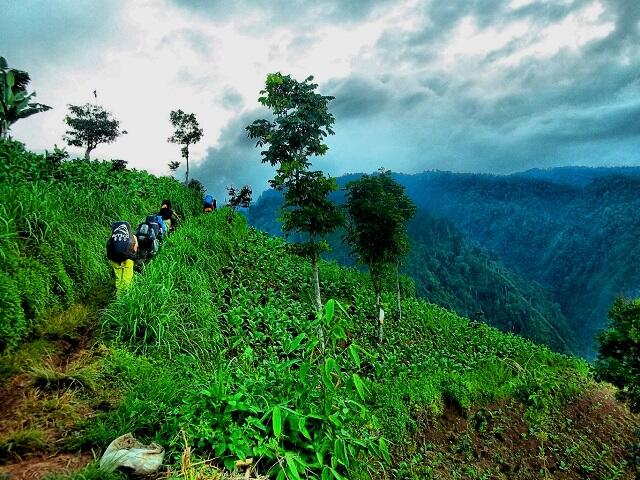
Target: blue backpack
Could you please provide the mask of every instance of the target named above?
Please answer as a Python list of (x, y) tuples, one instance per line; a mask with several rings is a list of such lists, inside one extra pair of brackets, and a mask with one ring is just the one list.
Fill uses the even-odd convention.
[(213, 197), (210, 195), (206, 195), (204, 198), (203, 202), (205, 207), (212, 208), (213, 204)]

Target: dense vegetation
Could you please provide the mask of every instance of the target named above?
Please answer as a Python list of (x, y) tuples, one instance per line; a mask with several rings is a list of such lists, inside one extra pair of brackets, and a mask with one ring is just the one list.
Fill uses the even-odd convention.
[(400, 175), (399, 179), (419, 205), (435, 215), (450, 219), (471, 241), (497, 254), (509, 268), (548, 287), (567, 318), (580, 353), (593, 357), (595, 332), (605, 326), (608, 309), (617, 295), (637, 296), (640, 274), (636, 266), (640, 260), (640, 246), (636, 240), (640, 232), (640, 199), (637, 194), (640, 183), (640, 177), (633, 175), (611, 175), (597, 177), (584, 187), (517, 177), (439, 173), (435, 172), (410, 176)]
[[(412, 236), (423, 260), (410, 272), (415, 256), (406, 264), (420, 293), (437, 291), (446, 276), (457, 278), (445, 295), (436, 295), (432, 300), (438, 302), (445, 296), (452, 299), (444, 303), (465, 316), (481, 309), (492, 324), (511, 331), (517, 331), (561, 349), (569, 349), (588, 358), (595, 357), (595, 332), (605, 327), (609, 307), (617, 295), (637, 296), (640, 274), (635, 267), (640, 261), (640, 245), (635, 240), (640, 234), (640, 200), (637, 195), (640, 179), (635, 169), (598, 169), (569, 168), (546, 171), (533, 171), (513, 176), (500, 176), (428, 172), (421, 174), (396, 176), (423, 213), (427, 212), (438, 220), (420, 221), (421, 228), (412, 228)], [(477, 281), (471, 265), (485, 264), (483, 277), (497, 277), (490, 271), (504, 271), (510, 282), (499, 281), (497, 285), (514, 284), (519, 293), (497, 299), (488, 298), (471, 306), (464, 298), (472, 295), (465, 291), (467, 284), (482, 285), (484, 281)], [(276, 221), (279, 200), (270, 192), (266, 192), (250, 215), (251, 223), (274, 233), (279, 233)], [(442, 219), (447, 219), (463, 234), (467, 259), (460, 258), (460, 241), (440, 241), (432, 234), (434, 229), (447, 238), (454, 229), (449, 226), (436, 227)], [(495, 255), (504, 265), (485, 262), (472, 247), (479, 247), (491, 257)], [(436, 263), (445, 270), (467, 272), (462, 275), (432, 275)], [(445, 263), (437, 252), (446, 242), (451, 247)], [(357, 175), (348, 175), (337, 179), (342, 186)], [(486, 315), (489, 309), (503, 311), (507, 314)], [(488, 296), (499, 295), (503, 287), (497, 287)], [(420, 247), (420, 237), (430, 242)], [(539, 319), (545, 317), (550, 321), (546, 326)], [(339, 252), (336, 257), (342, 261), (345, 257)], [(333, 248), (342, 250), (337, 240)], [(540, 284), (549, 294), (535, 284)]]
[[(408, 226), (411, 248), (406, 259), (401, 265), (401, 271), (414, 281), (403, 280), (403, 291), (414, 292), (431, 302), (445, 307), (463, 316), (485, 322), (503, 331), (516, 333), (540, 343), (545, 343), (557, 351), (568, 353), (576, 350), (571, 338), (571, 332), (559, 307), (541, 286), (516, 274), (505, 267), (496, 256), (471, 245), (450, 221), (433, 217), (424, 210), (419, 210), (415, 218)], [(264, 193), (249, 212), (249, 220), (251, 224), (274, 235), (281, 235), (279, 224), (276, 219), (280, 198), (272, 191)], [(325, 257), (338, 261), (341, 265), (354, 266), (354, 259), (342, 241), (343, 231), (329, 238), (331, 249)], [(396, 288), (390, 284), (385, 287), (390, 291)]]
[(0, 280), (0, 351), (18, 344), (50, 310), (60, 310), (87, 296), (95, 288), (108, 282), (111, 274), (109, 266), (103, 259), (105, 244), (111, 222), (118, 220), (128, 221), (135, 226), (146, 214), (157, 211), (162, 198), (168, 195), (186, 216), (200, 211), (200, 193), (185, 189), (173, 179), (154, 177), (145, 172), (122, 170), (118, 161), (64, 160), (62, 153), (40, 155), (29, 152), (18, 142), (2, 141), (0, 145)]
[[(88, 310), (80, 304), (56, 313), (97, 285), (111, 284), (103, 248), (110, 221), (117, 217), (134, 221), (157, 208), (157, 199), (170, 195), (187, 219), (125, 293), (110, 302), (100, 315), (102, 329), (96, 345), (58, 363), (36, 365), (29, 342), (3, 356), (1, 361), (18, 369), (16, 379), (37, 389), (25, 412), (33, 412), (34, 403), (43, 409), (25, 419), (0, 419), (0, 426), (14, 425), (15, 431), (0, 434), (0, 458), (9, 459), (51, 448), (37, 429), (59, 424), (65, 432), (54, 447), (69, 452), (104, 448), (114, 437), (130, 431), (145, 441), (156, 440), (168, 448), (167, 463), (176, 466), (192, 455), (213, 460), (200, 468), (233, 467), (238, 459), (253, 457), (257, 471), (279, 478), (534, 478), (560, 472), (572, 478), (628, 475), (624, 449), (633, 422), (608, 402), (591, 378), (586, 364), (479, 323), (474, 323), (405, 293), (403, 322), (398, 322), (394, 294), (382, 295), (388, 310), (385, 343), (378, 344), (370, 277), (330, 262), (319, 262), (325, 308), (316, 312), (310, 262), (290, 252), (284, 241), (249, 228), (243, 218), (224, 209), (209, 215), (189, 215), (200, 209), (199, 195), (169, 179), (159, 179), (140, 172), (112, 168), (113, 162), (61, 161), (29, 153), (16, 143), (3, 144), (5, 158), (12, 159), (12, 190), (3, 190), (3, 205), (15, 205), (7, 225), (23, 225), (2, 238), (7, 278), (29, 274), (47, 244), (62, 256), (59, 267), (69, 278), (70, 297), (48, 296), (50, 303), (35, 303), (39, 296), (21, 296), (26, 305), (42, 305), (42, 314), (22, 314), (58, 342), (75, 337), (72, 322)], [(577, 401), (600, 419), (597, 429), (588, 432), (572, 409)], [(93, 466), (81, 478), (105, 478)], [(38, 223), (35, 212), (47, 212), (50, 223)], [(65, 327), (56, 333), (50, 328), (63, 317)], [(322, 349), (317, 333), (321, 324), (326, 335)], [(595, 435), (611, 444), (605, 446), (588, 440)], [(58, 271), (43, 263), (40, 275)], [(64, 261), (66, 249), (73, 249), (73, 262)], [(52, 230), (64, 240), (63, 245), (52, 239)], [(461, 430), (454, 426), (459, 419), (467, 425)], [(31, 202), (39, 208), (21, 210)], [(69, 209), (58, 208), (62, 198)], [(90, 405), (93, 413), (82, 419)]]

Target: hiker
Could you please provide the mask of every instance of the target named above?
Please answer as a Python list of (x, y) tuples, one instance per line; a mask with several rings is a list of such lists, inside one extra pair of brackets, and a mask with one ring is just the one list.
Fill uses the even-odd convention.
[(216, 200), (210, 195), (206, 195), (203, 200), (203, 213), (209, 213), (215, 210), (216, 210)]
[(138, 241), (139, 259), (142, 261), (149, 259), (155, 255), (159, 248), (159, 242), (163, 234), (161, 225), (158, 220), (159, 216), (155, 215), (148, 215), (143, 223), (139, 224), (138, 228), (136, 232), (136, 237)]
[(161, 217), (166, 227), (166, 232), (167, 234), (171, 231), (175, 230), (177, 222), (179, 221), (179, 216), (173, 211), (171, 201), (166, 199), (161, 202), (161, 208), (158, 215)]
[(114, 271), (116, 292), (117, 295), (128, 288), (132, 284), (134, 261), (137, 257), (138, 245), (138, 239), (133, 233), (128, 222), (117, 221), (112, 224), (112, 232), (107, 244), (107, 257), (111, 262)]

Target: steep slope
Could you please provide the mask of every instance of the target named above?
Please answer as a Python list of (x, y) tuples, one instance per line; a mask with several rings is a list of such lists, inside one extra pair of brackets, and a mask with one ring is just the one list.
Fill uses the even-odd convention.
[[(402, 265), (402, 272), (414, 280), (417, 294), (433, 303), (446, 307), (463, 316), (484, 321), (503, 331), (516, 333), (540, 343), (545, 343), (558, 351), (568, 353), (577, 351), (572, 340), (573, 335), (558, 305), (551, 300), (549, 293), (536, 283), (521, 277), (504, 267), (496, 256), (471, 245), (450, 221), (434, 217), (421, 208), (408, 228), (413, 247)], [(267, 191), (249, 211), (249, 221), (254, 226), (275, 235), (281, 235), (280, 223), (275, 219), (282, 200), (277, 192)], [(325, 257), (347, 266), (354, 266), (354, 260), (342, 239), (344, 233), (340, 231), (328, 238), (332, 249)], [(345, 183), (346, 178), (341, 178), (341, 184)]]
[[(104, 330), (121, 348), (114, 353), (110, 375), (127, 392), (118, 410), (98, 417), (86, 437), (101, 445), (118, 432), (131, 430), (139, 436), (151, 436), (169, 445), (181, 428), (200, 457), (213, 455), (219, 465), (233, 465), (238, 457), (260, 457), (259, 470), (275, 476), (320, 475), (353, 478), (466, 478), (472, 469), (480, 476), (538, 478), (541, 470), (558, 478), (583, 478), (587, 469), (598, 479), (617, 468), (623, 478), (631, 478), (631, 468), (625, 464), (625, 445), (632, 437), (634, 419), (612, 399), (611, 394), (591, 381), (586, 364), (479, 323), (471, 323), (439, 307), (408, 296), (403, 303), (405, 314), (402, 324), (394, 321), (394, 310), (389, 310), (385, 344), (375, 344), (375, 309), (367, 277), (355, 270), (321, 262), (323, 298), (333, 298), (322, 316), (314, 314), (308, 261), (288, 253), (284, 241), (247, 228), (243, 220), (223, 211), (188, 222), (168, 243), (130, 292), (118, 299), (105, 313)], [(608, 441), (607, 448), (596, 447), (587, 438), (594, 435)], [(317, 331), (322, 324), (326, 342), (324, 351), (318, 341)]]
[(582, 354), (592, 358), (594, 351), (593, 337), (597, 330), (604, 327), (608, 309), (616, 295), (633, 295), (637, 293), (640, 273), (635, 267), (640, 259), (640, 247), (635, 240), (640, 233), (640, 199), (637, 195), (640, 177), (612, 175), (598, 177), (583, 188), (523, 178), (437, 173), (427, 173), (413, 176), (399, 176), (416, 202), (431, 213), (451, 220), (472, 242), (497, 254), (506, 266), (548, 287), (566, 315)]

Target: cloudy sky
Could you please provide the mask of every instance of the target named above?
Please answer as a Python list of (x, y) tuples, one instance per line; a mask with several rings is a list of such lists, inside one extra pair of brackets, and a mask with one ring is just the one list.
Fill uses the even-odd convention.
[(15, 124), (11, 134), (36, 151), (63, 144), (65, 105), (93, 101), (93, 89), (98, 91), (98, 101), (117, 116), (128, 133), (114, 144), (97, 147), (95, 157), (127, 159), (130, 166), (168, 175), (167, 163), (179, 157), (179, 148), (165, 141), (170, 134), (169, 111), (177, 108), (196, 113), (205, 132), (203, 140), (192, 148), (192, 173), (220, 198), (225, 185), (253, 184), (255, 193), (264, 189), (272, 168), (261, 164), (259, 152), (246, 137), (244, 126), (267, 114), (257, 104), (258, 93), (268, 72), (280, 71), (301, 79), (314, 74), (321, 93), (336, 96), (330, 107), (336, 118), (335, 135), (329, 140), (330, 150), (315, 166), (335, 175), (359, 171), (372, 171), (381, 166), (408, 173), (431, 169), (501, 173), (563, 165), (640, 165), (640, 0), (268, 0), (0, 0), (0, 52), (13, 67), (29, 71), (39, 100), (54, 109)]

